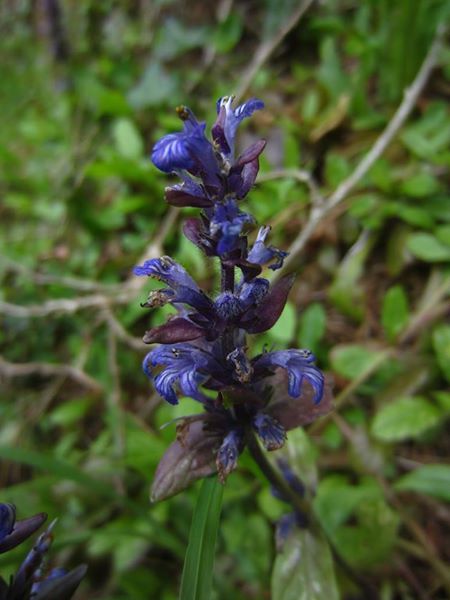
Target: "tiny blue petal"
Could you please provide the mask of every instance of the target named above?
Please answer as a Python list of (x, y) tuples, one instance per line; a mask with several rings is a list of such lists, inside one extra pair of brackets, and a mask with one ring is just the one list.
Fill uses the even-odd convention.
[(265, 241), (270, 230), (270, 227), (263, 227), (259, 230), (257, 238), (252, 248), (248, 254), (247, 260), (252, 263), (263, 265), (269, 262), (276, 257), (276, 262), (270, 265), (269, 269), (276, 270), (282, 267), (284, 260), (288, 253), (280, 250), (272, 246), (266, 246)]
[(284, 368), (288, 374), (288, 389), (289, 395), (295, 398), (300, 396), (302, 384), (305, 379), (311, 384), (314, 390), (314, 403), (319, 403), (323, 396), (324, 384), (324, 375), (313, 363), (316, 357), (308, 350), (297, 350), (291, 349), (266, 353), (255, 360), (254, 367), (258, 369), (262, 368), (279, 367)]
[[(151, 351), (145, 358), (143, 362), (143, 370), (153, 381), (157, 392), (171, 404), (178, 404), (178, 390), (184, 395), (202, 402), (206, 401), (207, 397), (198, 388), (208, 377), (209, 373), (217, 369), (216, 361), (208, 352), (188, 343), (178, 343), (170, 346), (162, 345)], [(158, 375), (154, 376), (152, 367), (162, 366), (163, 368)]]
[(286, 432), (282, 425), (275, 419), (269, 415), (259, 412), (254, 418), (252, 423), (253, 427), (267, 450), (275, 450), (280, 448), (284, 445), (286, 438)]
[(237, 460), (243, 444), (242, 433), (238, 430), (234, 429), (227, 434), (224, 439), (223, 442), (218, 451), (216, 461), (220, 479), (223, 482), (226, 478), (237, 466)]
[(264, 278), (255, 278), (249, 282), (243, 282), (239, 287), (239, 299), (246, 309), (247, 308), (253, 305), (258, 305), (267, 294), (270, 286), (269, 281)]
[(185, 133), (180, 132), (166, 135), (155, 144), (152, 152), (151, 159), (157, 168), (164, 172), (168, 173), (179, 170), (188, 170), (193, 168), (194, 164), (190, 149), (189, 138)]
[(260, 99), (253, 98), (235, 108), (233, 106), (234, 96), (226, 96), (219, 99), (216, 105), (218, 116), (216, 123), (221, 129), (226, 140), (226, 144), (229, 150), (226, 155), (233, 156), (234, 145), (237, 129), (243, 119), (251, 116), (255, 111), (263, 108), (264, 104)]

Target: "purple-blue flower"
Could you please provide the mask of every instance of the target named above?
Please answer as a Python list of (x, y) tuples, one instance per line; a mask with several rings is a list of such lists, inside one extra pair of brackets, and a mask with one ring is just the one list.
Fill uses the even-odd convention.
[(217, 102), (216, 107), (218, 116), (212, 129), (212, 133), (214, 140), (218, 145), (222, 154), (227, 158), (232, 157), (234, 153), (235, 139), (238, 127), (244, 118), (250, 117), (256, 110), (260, 110), (264, 108), (264, 102), (258, 99), (253, 98), (233, 109), (234, 95), (221, 97)]
[[(153, 381), (157, 392), (171, 404), (178, 404), (178, 393), (203, 402), (208, 402), (208, 397), (198, 389), (200, 385), (213, 375), (220, 375), (222, 368), (211, 352), (188, 343), (180, 343), (169, 346), (161, 345), (152, 351), (144, 358), (143, 365), (144, 371)], [(155, 375), (156, 367), (162, 367), (159, 373)]]
[(269, 415), (259, 411), (254, 418), (252, 424), (258, 436), (261, 440), (265, 448), (270, 451), (281, 448), (284, 444), (286, 439), (286, 432), (282, 425), (275, 419)]
[[(38, 538), (14, 575), (6, 583), (0, 576), (0, 600), (69, 600), (73, 595), (86, 571), (86, 567), (83, 565), (69, 572), (62, 569), (53, 569), (50, 573), (46, 573), (45, 567), (46, 557), (53, 539), (52, 531), (55, 520)], [(14, 505), (0, 503), (0, 553), (4, 553), (16, 547), (33, 534), (47, 520), (47, 515), (43, 513), (18, 521), (16, 519), (16, 509)]]
[(262, 227), (259, 231), (255, 242), (248, 255), (247, 260), (250, 262), (262, 265), (268, 264), (271, 260), (276, 259), (274, 263), (268, 266), (270, 269), (275, 270), (280, 269), (283, 265), (284, 259), (289, 254), (272, 246), (266, 246), (265, 241), (270, 231), (270, 227)]
[(205, 135), (205, 123), (199, 123), (190, 109), (183, 106), (176, 109), (184, 124), (183, 131), (166, 135), (156, 143), (152, 151), (152, 162), (162, 171), (168, 173), (172, 172), (187, 171), (193, 175), (202, 178), (205, 185), (210, 186), (212, 191), (220, 188), (220, 173), (212, 144), (207, 139)]
[(251, 224), (255, 221), (250, 215), (239, 210), (236, 202), (230, 199), (215, 206), (210, 223), (209, 232), (212, 239), (217, 239), (217, 255), (222, 256), (236, 249), (242, 232), (246, 224)]
[(253, 362), (256, 373), (266, 369), (274, 369), (278, 367), (285, 369), (288, 375), (288, 393), (294, 398), (298, 398), (301, 394), (303, 381), (306, 380), (310, 383), (314, 390), (314, 403), (319, 403), (323, 395), (324, 383), (324, 374), (314, 365), (315, 357), (310, 350), (304, 350), (291, 349), (286, 350), (264, 353)]
[(243, 431), (239, 429), (231, 429), (224, 439), (217, 453), (216, 464), (220, 479), (224, 482), (227, 476), (236, 468), (238, 456), (241, 453), (244, 446)]
[(239, 455), (255, 434), (267, 451), (275, 450), (283, 446), (288, 430), (310, 422), (330, 409), (330, 393), (327, 385), (326, 401), (317, 407), (325, 393), (324, 376), (315, 363), (315, 356), (307, 350), (285, 349), (254, 355), (248, 346), (247, 335), (265, 332), (275, 324), (284, 309), (293, 281), (293, 276), (282, 276), (272, 285), (261, 274), (264, 267), (274, 270), (281, 269), (287, 253), (267, 243), (270, 227), (260, 227), (253, 245), (249, 245), (248, 235), (255, 225), (254, 217), (243, 210), (240, 204), (254, 185), (259, 168), (259, 157), (265, 146), (265, 140), (255, 141), (236, 158), (235, 151), (237, 130), (242, 121), (264, 106), (263, 101), (253, 98), (235, 107), (231, 95), (217, 101), (217, 117), (208, 139), (205, 124), (199, 122), (188, 108), (180, 107), (177, 111), (183, 122), (183, 130), (163, 137), (153, 148), (152, 161), (162, 172), (175, 172), (181, 180), (165, 189), (167, 203), (180, 207), (189, 206), (200, 209), (200, 216), (186, 219), (182, 233), (208, 257), (216, 258), (220, 264), (221, 290), (213, 296), (207, 295), (181, 265), (168, 257), (149, 260), (134, 270), (136, 275), (145, 275), (161, 281), (165, 287), (152, 291), (143, 306), (151, 308), (170, 303), (177, 311), (166, 323), (149, 329), (144, 336), (145, 343), (159, 343), (144, 359), (143, 367), (160, 396), (173, 405), (185, 395), (202, 403), (204, 413), (187, 418), (179, 424), (177, 438), (158, 468), (153, 497), (160, 499), (177, 492), (193, 480), (217, 470), (222, 482), (236, 466)]
[(156, 279), (168, 285), (170, 289), (159, 290), (155, 293), (151, 293), (147, 302), (148, 306), (160, 305), (169, 302), (173, 304), (187, 304), (198, 310), (208, 310), (212, 308), (212, 304), (208, 297), (201, 291), (196, 283), (183, 267), (168, 256), (161, 257), (145, 261), (143, 265), (134, 268), (134, 274), (140, 276), (148, 276)]

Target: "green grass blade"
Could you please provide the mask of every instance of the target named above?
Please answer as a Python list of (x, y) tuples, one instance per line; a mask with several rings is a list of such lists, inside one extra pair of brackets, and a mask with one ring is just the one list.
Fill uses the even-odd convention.
[(216, 477), (204, 479), (194, 511), (184, 565), (179, 600), (210, 600), (211, 593), (215, 546), (220, 519), (223, 491), (223, 487)]

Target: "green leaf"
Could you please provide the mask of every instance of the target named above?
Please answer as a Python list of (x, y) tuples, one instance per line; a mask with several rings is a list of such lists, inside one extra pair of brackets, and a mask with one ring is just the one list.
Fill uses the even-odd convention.
[(325, 176), (328, 185), (332, 188), (336, 187), (340, 183), (348, 176), (350, 171), (350, 167), (348, 161), (341, 155), (330, 152), (326, 155)]
[(426, 431), (437, 424), (441, 417), (441, 412), (425, 398), (421, 397), (410, 397), (408, 398), (401, 398), (393, 402), (382, 407), (376, 415), (372, 423), (372, 432), (375, 437), (381, 441), (392, 442), (419, 437)]
[(211, 594), (215, 546), (219, 524), (223, 492), (223, 487), (219, 482), (217, 477), (204, 479), (202, 484), (194, 511), (184, 565), (179, 600), (210, 600)]
[(318, 303), (313, 303), (306, 308), (301, 317), (300, 324), (300, 330), (298, 339), (300, 347), (308, 348), (315, 352), (319, 342), (322, 338), (325, 332), (326, 324), (326, 312), (322, 305)]
[(127, 98), (130, 104), (134, 109), (138, 110), (157, 105), (170, 99), (176, 104), (177, 92), (177, 87), (174, 77), (165, 70), (157, 63), (152, 62), (145, 71), (141, 79), (129, 93)]
[(428, 173), (422, 172), (424, 173), (418, 173), (404, 181), (401, 186), (401, 191), (410, 197), (419, 198), (428, 196), (437, 192), (440, 186), (437, 178)]
[(356, 485), (350, 484), (344, 476), (334, 475), (322, 479), (313, 502), (314, 509), (327, 535), (344, 559), (353, 566), (360, 568), (367, 568), (384, 561), (392, 552), (396, 539), (397, 534), (398, 518), (395, 513), (385, 502), (382, 491), (378, 483), (371, 478), (367, 477), (363, 479)]
[(401, 333), (407, 324), (409, 317), (408, 300), (405, 292), (402, 286), (397, 285), (390, 288), (386, 293), (383, 299), (381, 319), (386, 336), (390, 341), (394, 341), (400, 332)]
[(450, 325), (442, 324), (435, 328), (433, 332), (433, 345), (439, 365), (447, 380), (450, 381)]
[(317, 466), (316, 464), (317, 452), (306, 432), (301, 428), (297, 428), (289, 431), (286, 443), (276, 454), (278, 459), (284, 456), (290, 467), (293, 471), (312, 493), (317, 485)]
[(271, 582), (272, 600), (324, 600), (338, 600), (340, 596), (335, 577), (333, 560), (328, 543), (325, 538), (306, 529), (295, 528), (284, 544), (282, 549), (275, 559)]
[(448, 224), (446, 225), (441, 225), (437, 227), (436, 228), (434, 232), (435, 235), (439, 242), (447, 246), (450, 246), (450, 225)]
[(450, 412), (450, 392), (442, 391), (435, 391), (434, 393), (433, 391), (433, 396), (445, 414), (449, 414)]
[(79, 421), (86, 415), (90, 408), (92, 403), (89, 398), (80, 398), (64, 402), (57, 407), (47, 416), (48, 422), (55, 426), (69, 427)]
[(231, 12), (214, 30), (213, 43), (218, 53), (222, 53), (223, 54), (232, 50), (239, 40), (242, 34), (243, 26), (242, 18), (240, 14), (236, 12)]
[(333, 303), (344, 313), (358, 320), (362, 318), (364, 312), (363, 308), (364, 292), (362, 288), (359, 284), (359, 280), (363, 273), (365, 263), (369, 256), (375, 241), (375, 235), (365, 229), (343, 258), (338, 268), (333, 282), (329, 289), (329, 296)]
[(394, 488), (399, 491), (408, 490), (419, 492), (450, 502), (450, 466), (435, 464), (433, 465), (426, 465), (418, 468), (400, 478), (395, 484)]
[(407, 246), (411, 253), (418, 258), (427, 262), (438, 262), (450, 260), (450, 248), (446, 245), (440, 242), (437, 238), (430, 234), (426, 233), (417, 233), (411, 235), (408, 240)]
[(428, 161), (436, 157), (438, 153), (443, 152), (447, 149), (450, 142), (450, 124), (448, 120), (448, 110), (445, 102), (433, 102), (427, 108), (424, 116), (419, 120), (406, 127), (400, 137), (401, 140), (412, 153)]
[(344, 345), (335, 346), (330, 355), (331, 364), (335, 372), (351, 380), (355, 379), (373, 370), (382, 360), (385, 355), (382, 351), (378, 351), (369, 349), (364, 346), (356, 344)]
[(124, 157), (130, 159), (138, 159), (144, 154), (144, 145), (141, 136), (134, 123), (130, 119), (122, 118), (114, 122), (112, 131), (115, 145), (119, 154)]

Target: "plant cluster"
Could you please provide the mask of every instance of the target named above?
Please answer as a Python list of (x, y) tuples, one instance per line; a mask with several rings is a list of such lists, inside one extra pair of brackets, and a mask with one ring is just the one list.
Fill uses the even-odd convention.
[[(71, 599), (86, 571), (86, 567), (82, 565), (70, 571), (61, 568), (45, 569), (46, 556), (53, 539), (52, 531), (56, 521), (53, 521), (49, 526), (38, 538), (15, 574), (8, 583), (0, 577), (0, 600), (67, 600)], [(0, 506), (0, 554), (9, 552), (28, 538), (40, 528), (48, 517), (44, 512), (22, 520), (16, 520), (16, 506), (3, 503)]]

